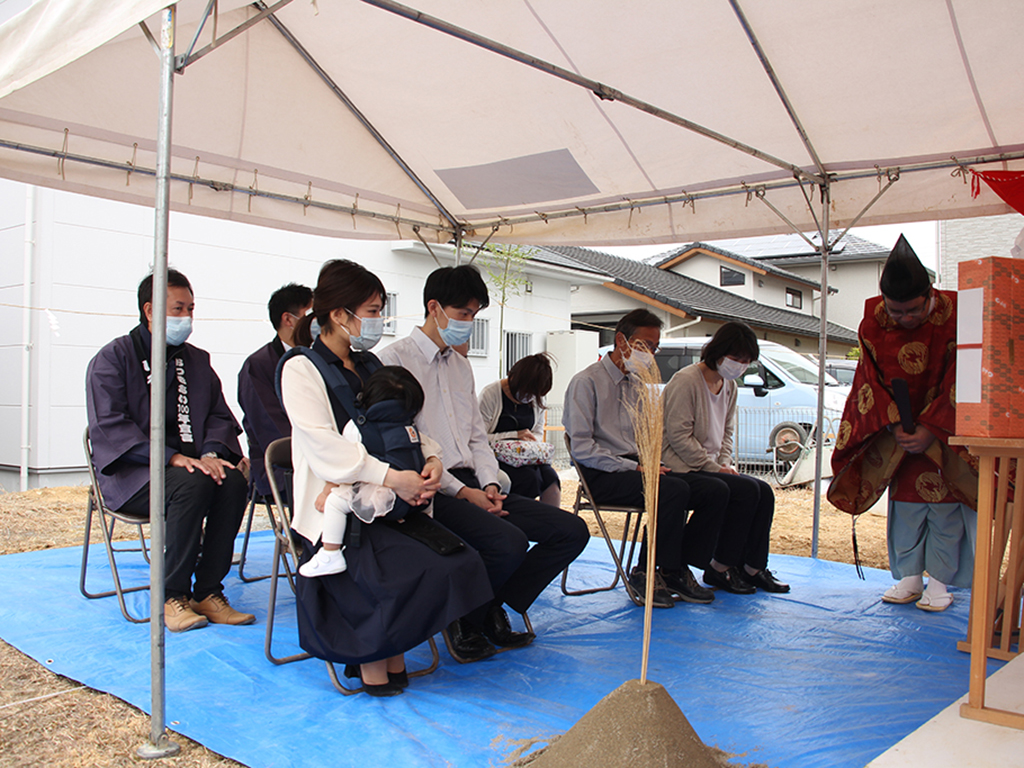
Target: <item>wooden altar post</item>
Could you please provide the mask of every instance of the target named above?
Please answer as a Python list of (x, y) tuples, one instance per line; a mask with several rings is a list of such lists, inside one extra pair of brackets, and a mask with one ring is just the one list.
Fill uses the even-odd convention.
[[(968, 702), (961, 705), (960, 713), (963, 717), (1024, 730), (1024, 714), (985, 706), (986, 667), (988, 658), (1010, 659), (1020, 654), (1019, 635), (1021, 624), (1021, 593), (1024, 574), (1021, 559), (1024, 548), (1021, 541), (1024, 531), (1024, 494), (1015, 493), (1009, 516), (1007, 505), (1011, 462), (1024, 459), (1024, 438), (997, 438), (958, 436), (949, 438), (950, 444), (965, 446), (970, 453), (979, 457), (978, 529), (969, 626), (967, 642), (958, 644), (960, 650), (970, 650), (971, 657)], [(1000, 573), (1009, 541), (1008, 570), (1002, 579)], [(1010, 651), (1011, 645), (1017, 645), (1017, 651)]]

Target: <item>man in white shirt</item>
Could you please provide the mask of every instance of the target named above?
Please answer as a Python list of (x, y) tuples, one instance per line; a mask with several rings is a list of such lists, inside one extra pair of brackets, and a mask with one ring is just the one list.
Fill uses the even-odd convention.
[[(435, 497), (435, 518), (477, 550), (485, 562), (496, 600), (448, 627), (454, 640), (480, 652), (469, 654), (481, 659), (494, 652), (490, 643), (507, 647), (523, 646), (533, 640), (532, 634), (512, 632), (503, 604), (523, 614), (558, 573), (576, 558), (590, 538), (585, 521), (559, 509), (515, 494), (501, 495), (497, 462), (488, 441), (477, 401), (473, 373), (469, 361), (452, 349), (469, 341), (475, 316), (490, 303), (486, 286), (476, 267), (465, 265), (434, 270), (424, 285), (425, 322), (408, 336), (380, 352), (382, 363), (406, 367), (419, 381), (426, 395), (425, 405), (416, 421), (417, 427), (441, 445), (445, 469), (440, 493)], [(527, 550), (530, 540), (537, 543)]]

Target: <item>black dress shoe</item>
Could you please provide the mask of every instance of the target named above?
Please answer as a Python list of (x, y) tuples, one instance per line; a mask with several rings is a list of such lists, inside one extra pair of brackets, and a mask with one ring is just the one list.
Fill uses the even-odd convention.
[(689, 568), (685, 566), (679, 571), (662, 570), (661, 575), (668, 590), (679, 599), (685, 602), (700, 604), (708, 604), (714, 601), (714, 594), (712, 590), (699, 585)]
[[(360, 665), (350, 664), (346, 664), (344, 668), (344, 674), (346, 678), (359, 678), (364, 692), (373, 697), (390, 697), (398, 695), (402, 693), (402, 689), (408, 685), (408, 681), (407, 676), (404, 686), (397, 683), (393, 677), (392, 673), (388, 673), (389, 682), (381, 684), (369, 684), (362, 680)], [(405, 671), (399, 674), (406, 675)]]
[(409, 678), (406, 668), (401, 671), (396, 673), (388, 672), (389, 683), (403, 689), (409, 686)]
[[(656, 573), (652, 602), (652, 608), (674, 608), (675, 600), (659, 574)], [(646, 595), (646, 572), (635, 566), (630, 575), (629, 582), (630, 586), (634, 590), (641, 605), (643, 605)]]
[(734, 594), (755, 594), (756, 588), (746, 581), (738, 568), (731, 566), (721, 573), (712, 567), (708, 567), (704, 572), (703, 577), (704, 582), (714, 587), (723, 589)]
[(744, 577), (748, 583), (767, 592), (778, 593), (788, 593), (790, 590), (790, 585), (777, 580), (768, 568), (764, 568), (756, 574), (752, 576), (744, 572)]
[(477, 661), (490, 657), (496, 653), (494, 646), (478, 631), (473, 628), (463, 619), (457, 619), (449, 624), (446, 629), (447, 641), (449, 645), (449, 650), (458, 661), (465, 663)]
[(518, 648), (529, 644), (536, 638), (532, 632), (517, 632), (512, 630), (507, 614), (501, 605), (493, 605), (487, 611), (483, 627), (483, 634), (492, 644), (506, 648)]

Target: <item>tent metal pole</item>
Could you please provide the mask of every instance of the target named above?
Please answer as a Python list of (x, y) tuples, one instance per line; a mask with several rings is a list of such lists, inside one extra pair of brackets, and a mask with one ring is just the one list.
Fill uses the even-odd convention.
[(895, 182), (899, 180), (900, 175), (898, 170), (889, 171), (888, 183), (883, 187), (879, 191), (862, 209), (846, 228), (830, 245), (830, 247), (836, 245), (857, 223), (870, 208), (892, 187)]
[(26, 191), (25, 225), (23, 261), (21, 379), (20, 416), (20, 460), (19, 467), (20, 491), (27, 491), (29, 484), (29, 467), (31, 454), (30, 435), (30, 420), (32, 344), (31, 327), (32, 312), (31, 308), (33, 275), (36, 250), (36, 220), (37, 214), (36, 187), (28, 184)]
[(164, 461), (166, 441), (166, 324), (171, 138), (176, 17), (176, 6), (171, 6), (162, 11), (160, 44), (161, 52), (161, 71), (157, 152), (157, 176), (155, 210), (155, 232), (152, 297), (152, 348), (150, 364), (150, 528), (151, 540), (150, 585), (151, 723), (149, 740), (136, 751), (140, 758), (159, 758), (177, 754), (181, 748), (167, 736), (165, 726), (164, 543), (165, 535), (165, 472)]
[[(454, 233), (454, 227), (446, 227), (434, 221), (418, 221), (412, 218), (329, 203), (263, 190), (253, 190), (246, 186), (208, 178), (172, 173), (170, 177), (173, 182), (200, 185), (221, 192), (236, 193), (382, 221), (439, 232)], [(687, 205), (694, 201), (749, 194), (751, 185), (740, 184), (702, 192), (685, 192), (641, 198), (630, 198), (625, 202), (604, 203), (545, 212), (542, 220), (549, 221), (680, 203)], [(884, 173), (891, 175), (1024, 159), (1024, 151), (967, 157), (960, 159), (900, 166), (886, 166)], [(49, 147), (41, 147), (0, 139), (0, 148), (60, 159), (124, 172), (124, 160), (109, 160), (67, 152)], [(462, 224), (465, 231), (533, 223), (542, 219), (536, 214)], [(849, 180), (877, 177), (881, 169), (833, 173), (830, 181), (834, 184)], [(758, 190), (790, 189), (800, 184), (795, 178), (757, 184)], [(132, 174), (155, 176), (155, 169), (135, 165)], [(817, 228), (817, 213), (811, 212)]]
[[(457, 238), (463, 227), (376, 128), (288, 29), (273, 15), (269, 15), (268, 19), (295, 50), (336, 96), (349, 110), (406, 175), (429, 200), (445, 220), (449, 222)], [(262, 0), (257, 0), (252, 4), (256, 9), (267, 10)]]
[(361, 0), (367, 3), (438, 31), (490, 51), (591, 91), (598, 99), (619, 102), (723, 144), (793, 173), (799, 177), (811, 180), (820, 185), (825, 180), (817, 174), (660, 108), (596, 81), (503, 44), (391, 0)]
[[(192, 53), (190, 48), (188, 52), (175, 60), (176, 71), (183, 72), (186, 67), (242, 33), (283, 7), (289, 4), (293, 0), (281, 0), (269, 8), (261, 4), (257, 15), (248, 19), (212, 42), (197, 52)], [(201, 30), (197, 30), (196, 35), (197, 39)]]
[(828, 328), (827, 313), (829, 258), (831, 251), (829, 240), (830, 186), (827, 182), (821, 187), (822, 225), (819, 248), (821, 255), (821, 294), (819, 348), (818, 394), (816, 427), (815, 474), (811, 557), (816, 559), (818, 554), (823, 466), (823, 450), (825, 438), (824, 409), (825, 383), (825, 367), (827, 352), (827, 338)]

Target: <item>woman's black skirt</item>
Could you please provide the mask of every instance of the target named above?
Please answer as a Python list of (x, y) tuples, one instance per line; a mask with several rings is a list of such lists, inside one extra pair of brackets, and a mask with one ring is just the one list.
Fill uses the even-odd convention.
[[(297, 577), (297, 609), (300, 646), (314, 656), (327, 661), (357, 664), (379, 660), (403, 653), (424, 642), (449, 624), (493, 598), (484, 564), (477, 552), (468, 546), (450, 555), (440, 555), (421, 543), (384, 524), (358, 524), (360, 529), (358, 547), (351, 544), (350, 537), (355, 519), (351, 518), (344, 552), (349, 568), (343, 573), (313, 578)], [(303, 544), (302, 562), (308, 560), (316, 549), (298, 535)]]

